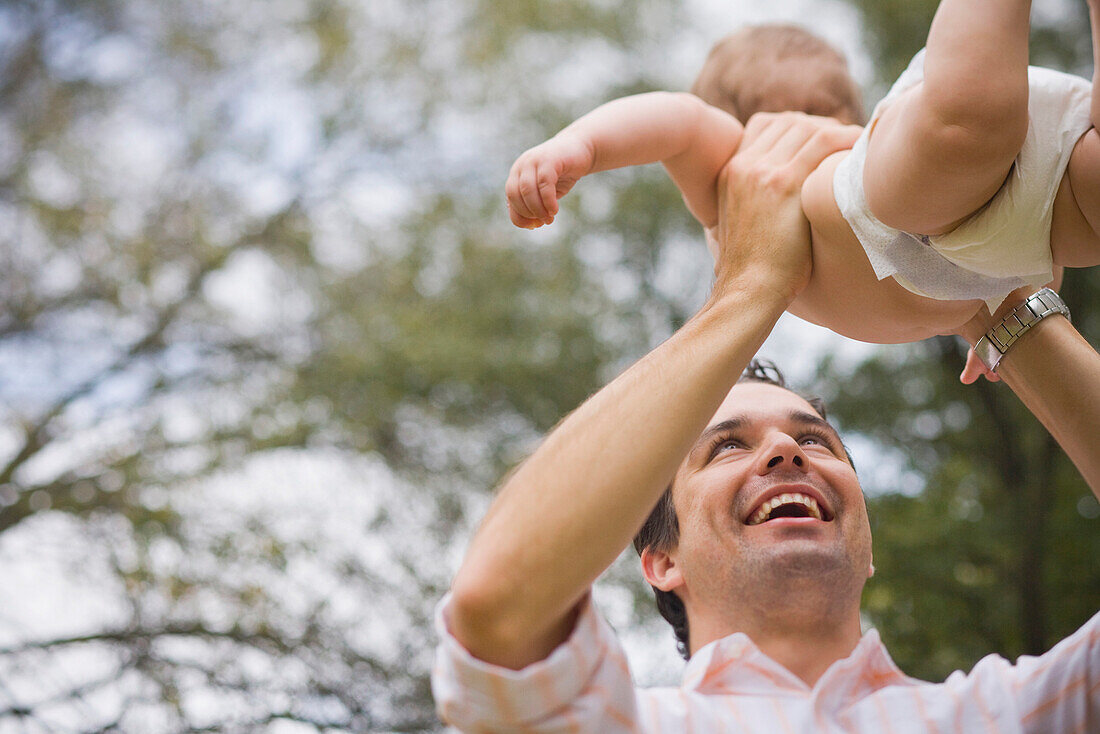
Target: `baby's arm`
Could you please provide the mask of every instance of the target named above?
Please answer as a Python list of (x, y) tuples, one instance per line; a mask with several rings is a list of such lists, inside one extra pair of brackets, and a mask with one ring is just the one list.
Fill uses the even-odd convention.
[(706, 227), (717, 223), (717, 198), (715, 186), (721, 168), (737, 149), (743, 129), (735, 118), (692, 95), (684, 93), (655, 92), (619, 99), (603, 105), (570, 125), (552, 138), (522, 154), (513, 165), (505, 186), (512, 222), (521, 227), (535, 227), (551, 223), (558, 210), (558, 200), (569, 191), (580, 177), (597, 171), (661, 161), (680, 190), (690, 211)]

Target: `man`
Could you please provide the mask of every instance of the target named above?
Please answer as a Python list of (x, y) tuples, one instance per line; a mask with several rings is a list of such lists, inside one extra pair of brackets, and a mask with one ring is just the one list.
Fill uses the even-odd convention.
[[(441, 716), (467, 731), (875, 731), (1094, 731), (1100, 729), (1100, 617), (1043, 658), (1023, 660), (1014, 668), (994, 657), (938, 686), (909, 679), (897, 670), (873, 631), (860, 637), (859, 594), (872, 570), (869, 527), (859, 483), (838, 436), (813, 404), (777, 385), (737, 381), (747, 363), (809, 277), (808, 231), (796, 196), (803, 179), (827, 155), (852, 143), (853, 130), (799, 114), (753, 118), (738, 153), (723, 173), (718, 265), (713, 293), (699, 313), (669, 339), (577, 409), (508, 480), (474, 539), (440, 615), (442, 643), (433, 679)], [(1013, 344), (996, 371), (1053, 433), (1093, 488), (1100, 487), (1100, 358), (1062, 316), (1040, 319)], [(620, 646), (589, 603), (588, 588), (641, 528), (655, 506), (674, 522), (643, 542), (642, 565), (649, 583), (681, 605), (690, 661), (680, 688), (635, 690)], [(959, 327), (973, 344), (1004, 315), (998, 312)]]

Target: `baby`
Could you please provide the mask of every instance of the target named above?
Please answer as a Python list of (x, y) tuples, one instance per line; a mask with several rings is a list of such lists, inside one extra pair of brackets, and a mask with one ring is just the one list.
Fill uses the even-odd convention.
[[(1009, 293), (1024, 286), (1035, 289), (1051, 281), (1063, 266), (1083, 267), (1100, 263), (1100, 136), (1094, 126), (1100, 118), (1100, 96), (1085, 79), (1028, 65), (1029, 0), (942, 0), (933, 21), (926, 44), (874, 111), (853, 148), (830, 156), (809, 176), (802, 189), (802, 208), (811, 226), (813, 269), (810, 282), (788, 310), (850, 338), (879, 343), (907, 342), (955, 332), (985, 304), (993, 312)], [(520, 157), (512, 167), (506, 189), (512, 223), (524, 228), (552, 223), (560, 200), (583, 174), (661, 160), (691, 211), (710, 233), (717, 223), (717, 176), (742, 139), (743, 123), (756, 111), (796, 110), (858, 124), (862, 118), (860, 95), (841, 55), (816, 37), (791, 25), (744, 29), (716, 44), (691, 90), (694, 94), (659, 92), (624, 98), (603, 105)], [(1088, 0), (1095, 53), (1100, 57), (1100, 0)]]

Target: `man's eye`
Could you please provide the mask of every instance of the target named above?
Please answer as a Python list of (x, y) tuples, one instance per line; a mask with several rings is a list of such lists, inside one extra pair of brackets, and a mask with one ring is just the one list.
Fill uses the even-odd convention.
[(800, 445), (807, 446), (821, 446), (827, 449), (831, 449), (832, 444), (828, 437), (815, 433), (811, 433), (809, 434), (804, 434), (799, 440)]
[(719, 454), (730, 449), (738, 448), (741, 445), (736, 440), (727, 438), (725, 439), (720, 439), (715, 441), (709, 453), (709, 457), (713, 458)]

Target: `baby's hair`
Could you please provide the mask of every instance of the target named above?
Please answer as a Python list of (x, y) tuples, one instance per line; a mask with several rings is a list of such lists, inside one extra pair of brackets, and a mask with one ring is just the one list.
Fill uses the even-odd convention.
[(765, 111), (772, 112), (792, 110), (818, 115), (835, 117), (846, 123), (862, 123), (864, 119), (861, 91), (850, 75), (843, 55), (829, 44), (798, 26), (790, 25), (760, 25), (742, 29), (718, 41), (712, 48), (690, 91), (710, 104), (726, 111), (744, 123), (756, 112)]

